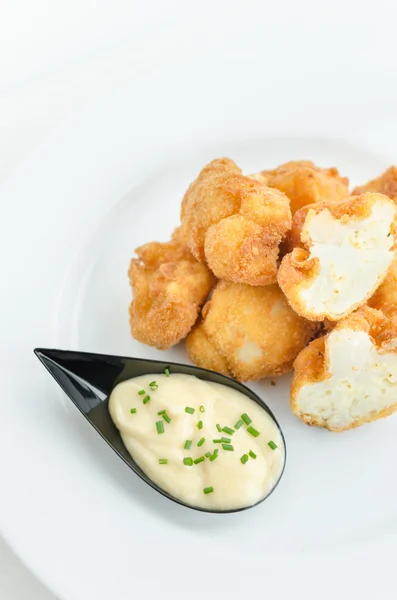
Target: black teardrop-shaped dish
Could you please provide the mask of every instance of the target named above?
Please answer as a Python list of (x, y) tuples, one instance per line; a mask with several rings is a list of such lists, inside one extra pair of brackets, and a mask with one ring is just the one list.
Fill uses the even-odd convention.
[(218, 513), (227, 513), (238, 512), (256, 506), (265, 500), (276, 488), (284, 472), (285, 463), (278, 479), (268, 494), (255, 504), (237, 509), (215, 510), (192, 506), (174, 497), (157, 485), (135, 462), (125, 447), (118, 430), (112, 421), (108, 408), (108, 399), (115, 386), (123, 381), (140, 375), (151, 374), (163, 374), (166, 367), (169, 367), (172, 373), (193, 375), (202, 380), (222, 384), (241, 392), (262, 407), (272, 418), (280, 431), (283, 441), (286, 455), (285, 439), (281, 429), (273, 413), (257, 394), (244, 385), (222, 374), (193, 366), (162, 361), (64, 350), (37, 348), (33, 351), (63, 390), (89, 422), (116, 453), (142, 480), (165, 497), (183, 506), (203, 512)]

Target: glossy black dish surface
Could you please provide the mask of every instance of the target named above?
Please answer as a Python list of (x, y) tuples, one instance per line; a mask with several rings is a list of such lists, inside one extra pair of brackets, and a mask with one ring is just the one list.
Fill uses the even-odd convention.
[(63, 390), (89, 422), (116, 453), (138, 476), (159, 493), (180, 505), (203, 512), (218, 513), (225, 513), (239, 512), (260, 504), (272, 493), (277, 486), (284, 472), (285, 461), (279, 478), (269, 493), (254, 505), (236, 509), (224, 510), (212, 510), (187, 504), (169, 494), (151, 480), (148, 476), (135, 462), (125, 447), (118, 430), (112, 421), (108, 408), (108, 399), (115, 386), (123, 381), (140, 375), (151, 374), (163, 374), (166, 367), (170, 368), (171, 373), (193, 375), (202, 380), (225, 385), (242, 393), (261, 406), (273, 419), (281, 433), (286, 453), (285, 440), (281, 429), (273, 413), (257, 394), (244, 385), (219, 373), (188, 365), (170, 362), (92, 353), (51, 349), (37, 348), (33, 351)]

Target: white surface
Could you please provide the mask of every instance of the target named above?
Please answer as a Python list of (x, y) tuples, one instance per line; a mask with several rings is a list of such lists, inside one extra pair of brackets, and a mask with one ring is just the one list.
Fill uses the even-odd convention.
[[(0, 526), (30, 566), (66, 598), (102, 598), (108, 589), (97, 582), (108, 570), (88, 565), (113, 556), (114, 547), (104, 546), (95, 521), (106, 508), (102, 492), (105, 478), (114, 508), (120, 499), (128, 515), (133, 498), (128, 495), (131, 487), (143, 493), (156, 523), (166, 509), (128, 478), (121, 466), (108, 455), (74, 414), (64, 415), (53, 402), (54, 388), (29, 354), (33, 345), (56, 343), (51, 331), (54, 295), (60, 296), (59, 284), (53, 286), (39, 308), (33, 302), (57, 267), (59, 280), (73, 258), (61, 251), (70, 246), (70, 231), (75, 241), (94, 207), (88, 228), (94, 229), (100, 207), (110, 206), (134, 186), (137, 172), (149, 182), (143, 189), (142, 198), (175, 197), (204, 159), (228, 150), (247, 167), (263, 168), (263, 161), (281, 162), (286, 152), (301, 156), (303, 147), (320, 160), (345, 165), (358, 184), (396, 160), (393, 127), (395, 101), (394, 72), (387, 71), (395, 56), (394, 22), (387, 2), (378, 2), (369, 9), (349, 2), (333, 2), (318, 15), (317, 4), (308, 2), (269, 8), (262, 2), (245, 3), (238, 11), (225, 2), (202, 4), (192, 18), (182, 4), (153, 3), (136, 17), (137, 2), (128, 8), (120, 3), (102, 3), (93, 23), (88, 2), (69, 2), (67, 15), (40, 0), (34, 4), (7, 2), (7, 18), (2, 17), (0, 38), (4, 92), (1, 98), (0, 174), (14, 174), (0, 192), (1, 206), (8, 206), (7, 219), (2, 221), (2, 243), (8, 252), (2, 279), (13, 292), (10, 307), (7, 293), (3, 300), (6, 317), (2, 361), (6, 373), (4, 398), (14, 398), (19, 389), (25, 404), (10, 405), (11, 421), (2, 421), (0, 470), (13, 478), (1, 498)], [(312, 512), (298, 528), (301, 534), (299, 559), (282, 558), (289, 571), (278, 582), (277, 597), (282, 597), (288, 584), (304, 586), (306, 599), (321, 589), (322, 597), (357, 595), (394, 597), (387, 575), (393, 572), (390, 561), (396, 548), (375, 535), (383, 533), (389, 543), (395, 541), (394, 483), (387, 460), (395, 457), (395, 423), (390, 420), (350, 435), (343, 443), (302, 428), (289, 446), (292, 452), (307, 442), (311, 447), (306, 459), (318, 452), (319, 442), (344, 457), (342, 472), (331, 462), (326, 466), (337, 478), (335, 507), (346, 510), (359, 532), (353, 564), (342, 555), (331, 562), (332, 546), (314, 554), (308, 550), (306, 529), (314, 522), (316, 532), (329, 541), (330, 531), (351, 541), (351, 533), (310, 494)], [(221, 111), (215, 89), (196, 86), (189, 68), (185, 67), (185, 141), (178, 146), (173, 134), (163, 139), (151, 123), (145, 129), (153, 150), (149, 156), (133, 158), (137, 131), (128, 119), (137, 109), (131, 81), (169, 57), (200, 46), (205, 38), (201, 72), (207, 69), (209, 50), (245, 55), (245, 61), (237, 61), (228, 81), (232, 106)], [(128, 292), (116, 287), (113, 298), (101, 294), (107, 276), (120, 287), (125, 257), (138, 242), (147, 240), (147, 231), (165, 238), (164, 227), (149, 229), (152, 219), (147, 215), (145, 228), (132, 240), (120, 239), (114, 251), (87, 270), (93, 256), (89, 248), (71, 275), (75, 284), (87, 276), (87, 288), (81, 288), (78, 307), (66, 293), (63, 303), (69, 317), (59, 338), (70, 345), (132, 351), (123, 314), (112, 302), (127, 301)], [(125, 85), (130, 104), (112, 102), (113, 111), (97, 111), (96, 100), (86, 117), (68, 127), (19, 171), (14, 168), (61, 120), (113, 87)], [(12, 569), (7, 569), (6, 579), (0, 578), (0, 591), (5, 598), (44, 600), (47, 596), (26, 577), (23, 587), (13, 585)], [(173, 537), (187, 530), (204, 542), (212, 532), (218, 539), (221, 530), (190, 522), (190, 512), (175, 516)], [(8, 441), (15, 429), (28, 436), (29, 469), (23, 456), (10, 457)], [(246, 590), (256, 568), (265, 574), (261, 555), (245, 565), (245, 577), (233, 577), (233, 586)], [(29, 365), (27, 383), (12, 375), (13, 353), (22, 347)], [(264, 130), (285, 136), (300, 130), (301, 139), (268, 143), (262, 159), (260, 140)], [(177, 77), (157, 87), (164, 119), (171, 118), (166, 112)], [(91, 505), (94, 515), (77, 534), (73, 517), (80, 512), (78, 502)], [(22, 205), (25, 209), (19, 236), (25, 246), (12, 245), (6, 237), (9, 222), (19, 224)], [(115, 320), (122, 335), (111, 339), (98, 325), (98, 317)], [(253, 100), (240, 86), (239, 75), (256, 59), (250, 79), (244, 85), (256, 87)], [(252, 536), (252, 520), (235, 529), (229, 541)], [(67, 435), (71, 435), (66, 470), (56, 463)], [(360, 493), (354, 502), (341, 497), (349, 486), (357, 477)], [(156, 190), (156, 175), (164, 152), (171, 156), (164, 164), (173, 174), (161, 176)], [(322, 483), (323, 465), (307, 473), (307, 484)], [(54, 242), (49, 256), (42, 254), (30, 269), (29, 262), (46, 242)], [(290, 491), (278, 490), (280, 522), (285, 532), (283, 505)], [(93, 546), (77, 560), (82, 537), (88, 533)], [(219, 123), (202, 122), (200, 115), (210, 109), (219, 115)], [(132, 564), (123, 560), (119, 567), (131, 582)], [(176, 207), (163, 207), (170, 226), (178, 211)], [(81, 223), (73, 224), (74, 205), (81, 201)], [(312, 134), (330, 136), (331, 144), (306, 139)], [(50, 450), (36, 441), (47, 436), (49, 429), (53, 434)], [(54, 217), (62, 225), (63, 239), (49, 224)], [(47, 203), (51, 211), (46, 217), (36, 211), (39, 203)], [(182, 173), (177, 172), (181, 156), (185, 160), (185, 149), (191, 153)], [(83, 476), (85, 487), (76, 494), (76, 477)], [(98, 312), (91, 311), (92, 299), (99, 300)], [(388, 488), (375, 496), (386, 477)], [(13, 558), (0, 554), (0, 566)], [(119, 126), (116, 137), (111, 126), (115, 118)], [(35, 468), (46, 467), (44, 481)], [(21, 515), (17, 532), (14, 527), (16, 514)], [(292, 460), (288, 470), (292, 475), (297, 464)], [(370, 555), (364, 550), (369, 539), (372, 543)], [(367, 71), (367, 64), (374, 65), (374, 77)], [(115, 46), (129, 43), (128, 47), (115, 52)], [(129, 24), (136, 33), (127, 40)], [(277, 56), (277, 86), (273, 66)], [(116, 218), (114, 233), (122, 227)], [(42, 497), (50, 481), (50, 494)], [(240, 145), (255, 133), (251, 143)], [(365, 511), (371, 498), (371, 515)], [(151, 27), (142, 28), (142, 17)], [(155, 18), (148, 18), (154, 4)], [(260, 548), (268, 546), (265, 535)], [(196, 89), (201, 103), (191, 93)], [(233, 573), (241, 573), (240, 562)], [(295, 90), (304, 88), (297, 99)], [(65, 432), (65, 418), (71, 421)]]

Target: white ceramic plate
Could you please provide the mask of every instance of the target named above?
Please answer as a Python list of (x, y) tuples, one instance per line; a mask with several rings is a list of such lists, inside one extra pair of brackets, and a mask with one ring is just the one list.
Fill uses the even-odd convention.
[[(1, 357), (3, 389), (0, 424), (1, 502), (0, 529), (19, 555), (60, 597), (70, 600), (151, 598), (182, 599), (259, 597), (278, 598), (327, 598), (391, 594), (393, 583), (392, 559), (396, 551), (397, 516), (396, 501), (397, 416), (346, 433), (334, 434), (305, 426), (288, 411), (288, 381), (279, 381), (274, 389), (265, 381), (254, 386), (278, 416), (285, 433), (288, 451), (287, 469), (277, 490), (266, 502), (251, 511), (225, 516), (202, 514), (179, 507), (157, 494), (131, 473), (65, 399), (31, 352), (36, 345), (186, 360), (182, 346), (164, 354), (136, 343), (129, 335), (127, 309), (131, 298), (126, 273), (134, 247), (152, 239), (166, 240), (178, 220), (179, 204), (185, 188), (205, 163), (216, 156), (230, 155), (249, 173), (294, 158), (309, 158), (325, 166), (335, 165), (356, 184), (367, 180), (395, 161), (397, 87), (390, 88), (391, 72), (361, 66), (353, 81), (343, 64), (307, 62), (299, 69), (274, 68), (252, 58), (221, 62), (187, 62), (152, 74), (110, 92), (78, 118), (69, 123), (16, 172), (1, 190), (1, 207), (7, 206), (7, 222), (2, 221), (1, 252), (8, 257), (2, 274), (5, 338)], [(356, 93), (359, 79), (373, 82), (364, 95)]]

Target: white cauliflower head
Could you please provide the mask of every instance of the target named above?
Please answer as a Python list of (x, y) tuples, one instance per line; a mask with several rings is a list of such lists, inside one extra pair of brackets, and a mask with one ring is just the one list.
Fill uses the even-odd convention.
[(383, 281), (394, 258), (396, 206), (390, 199), (380, 194), (368, 193), (358, 197), (352, 197), (342, 202), (318, 205), (308, 210), (300, 231), (301, 247), (295, 249), (284, 257), (278, 273), (278, 282), (294, 310), (309, 319), (317, 321), (326, 318), (335, 321), (342, 319), (367, 301)]
[(329, 334), (314, 341), (299, 354), (294, 364), (295, 373), (291, 390), (291, 407), (293, 412), (307, 424), (320, 426), (333, 431), (340, 431), (353, 428), (382, 417), (387, 416), (397, 410), (397, 328), (381, 312), (364, 306), (358, 311), (336, 325)]

